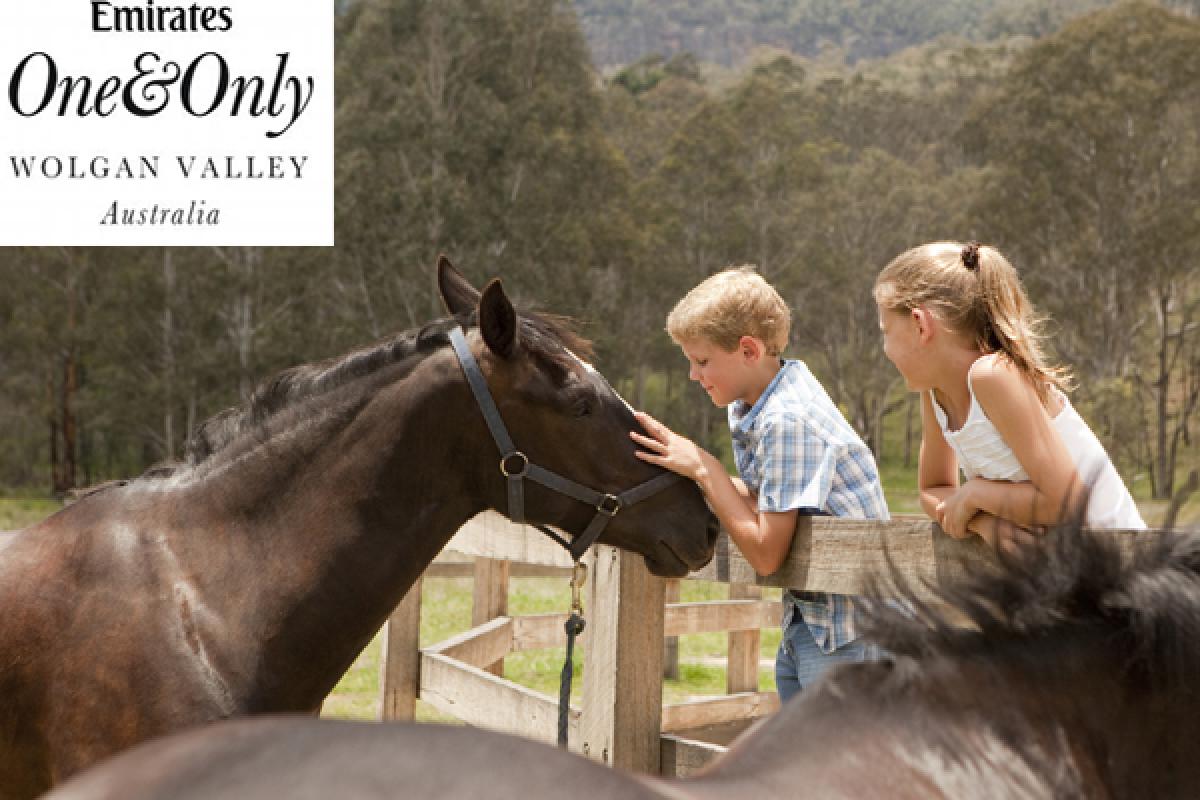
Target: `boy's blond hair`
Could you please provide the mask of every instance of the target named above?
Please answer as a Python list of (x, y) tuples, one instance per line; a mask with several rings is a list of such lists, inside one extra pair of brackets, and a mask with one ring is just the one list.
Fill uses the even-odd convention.
[(735, 350), (742, 336), (748, 335), (762, 340), (769, 355), (778, 357), (786, 347), (790, 329), (790, 311), (777, 291), (749, 265), (726, 269), (709, 277), (686, 294), (668, 315), (666, 329), (676, 344), (704, 338), (728, 352)]

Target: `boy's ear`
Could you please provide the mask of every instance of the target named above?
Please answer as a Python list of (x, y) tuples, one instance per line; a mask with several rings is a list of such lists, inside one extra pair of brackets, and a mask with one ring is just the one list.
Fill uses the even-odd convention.
[(748, 335), (740, 337), (738, 345), (738, 350), (741, 355), (752, 360), (756, 360), (762, 357), (765, 353), (765, 348), (762, 342), (754, 337)]

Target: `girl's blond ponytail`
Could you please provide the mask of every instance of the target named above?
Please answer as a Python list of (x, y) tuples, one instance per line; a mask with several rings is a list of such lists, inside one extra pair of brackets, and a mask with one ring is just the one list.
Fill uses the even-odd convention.
[(983, 353), (1003, 353), (1030, 383), (1043, 403), (1047, 403), (1051, 384), (1067, 389), (1068, 377), (1067, 371), (1048, 362), (1041, 345), (1040, 320), (1036, 317), (1015, 269), (996, 248), (976, 243), (937, 242), (914, 248), (895, 258), (880, 274), (875, 285), (875, 299), (886, 308), (903, 311), (923, 306), (932, 311), (951, 329), (970, 337)]

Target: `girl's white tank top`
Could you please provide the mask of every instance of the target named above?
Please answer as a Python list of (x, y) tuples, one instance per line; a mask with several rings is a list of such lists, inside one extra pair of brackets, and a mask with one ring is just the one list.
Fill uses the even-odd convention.
[[(1079, 476), (1091, 488), (1085, 524), (1092, 528), (1144, 529), (1146, 526), (1131, 496), (1099, 440), (1057, 387), (1050, 387), (1063, 403), (1061, 410), (1052, 420), (1073, 459)], [(979, 404), (975, 396), (969, 370), (967, 378), (970, 400), (969, 414), (962, 427), (953, 431), (949, 430), (948, 418), (931, 391), (930, 397), (936, 418), (945, 439), (957, 456), (959, 465), (967, 479), (978, 477), (986, 479), (1017, 482), (1030, 480), (1013, 452)]]

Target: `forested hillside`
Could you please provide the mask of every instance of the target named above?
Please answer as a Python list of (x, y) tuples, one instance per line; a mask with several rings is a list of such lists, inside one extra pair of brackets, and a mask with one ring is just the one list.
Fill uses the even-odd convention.
[(1145, 3), (1127, 3), (1078, 18), (1033, 44), (958, 44), (835, 69), (780, 55), (713, 86), (694, 57), (645, 61), (599, 82), (573, 6), (551, 0), (362, 0), (348, 5), (337, 30), (337, 248), (0, 249), (0, 485), (64, 489), (107, 478), (135, 475), (159, 460), (179, 458), (199, 421), (251, 396), (256, 384), (286, 366), (330, 356), (422, 323), (442, 313), (431, 289), (434, 258), (445, 251), (477, 282), (498, 274), (518, 300), (577, 316), (596, 343), (598, 364), (630, 400), (717, 449), (728, 445), (721, 414), (687, 379), (686, 364), (661, 329), (668, 309), (693, 284), (726, 264), (755, 263), (795, 310), (791, 353), (805, 359), (887, 466), (915, 459), (915, 406), (883, 355), (870, 287), (879, 269), (903, 248), (936, 238), (982, 239), (1012, 256), (1040, 310), (1053, 318), (1050, 345), (1077, 378), (1072, 400), (1098, 431), (1128, 479), (1166, 498), (1195, 458), (1194, 431), (1200, 386), (1200, 21)]
[[(743, 62), (756, 48), (766, 46), (810, 58), (825, 55), (852, 64), (864, 58), (878, 58), (946, 36), (980, 42), (1015, 35), (1043, 36), (1059, 29), (1065, 21), (1086, 12), (1113, 4), (1114, 0), (574, 0), (597, 67), (608, 68), (630, 64), (654, 53), (668, 57), (685, 51), (705, 61), (733, 67)], [(1166, 5), (1195, 14), (1200, 8), (1197, 0), (1177, 0)]]

